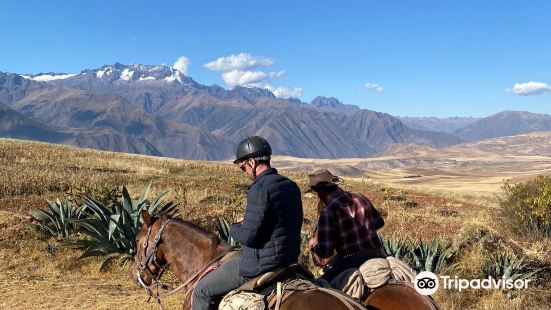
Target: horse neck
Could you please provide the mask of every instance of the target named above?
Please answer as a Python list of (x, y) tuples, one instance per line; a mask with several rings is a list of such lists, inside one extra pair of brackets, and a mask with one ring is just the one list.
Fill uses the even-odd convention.
[(166, 261), (172, 268), (176, 274), (181, 280), (185, 280), (190, 276), (203, 268), (214, 258), (230, 248), (213, 234), (186, 222), (178, 221), (174, 221), (169, 225), (167, 225), (163, 234), (163, 242), (159, 248), (163, 255)]

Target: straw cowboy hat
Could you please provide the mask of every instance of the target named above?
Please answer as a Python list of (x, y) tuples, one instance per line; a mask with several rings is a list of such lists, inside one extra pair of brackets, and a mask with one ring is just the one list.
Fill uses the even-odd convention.
[(319, 169), (308, 175), (309, 183), (309, 188), (305, 193), (310, 193), (316, 189), (338, 185), (344, 183), (343, 179), (339, 177), (334, 175), (326, 169)]

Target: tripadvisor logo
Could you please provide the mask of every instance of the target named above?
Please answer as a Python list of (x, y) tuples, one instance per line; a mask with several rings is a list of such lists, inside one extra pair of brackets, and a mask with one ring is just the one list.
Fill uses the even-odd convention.
[(489, 277), (485, 279), (462, 279), (456, 276), (455, 277), (447, 276), (438, 276), (431, 272), (423, 271), (418, 274), (415, 279), (413, 284), (417, 292), (423, 295), (432, 295), (441, 287), (444, 289), (454, 289), (460, 291), (467, 289), (524, 289), (528, 289), (528, 283), (532, 281), (532, 279), (519, 279), (515, 280), (507, 278), (497, 278)]
[(430, 295), (434, 294), (437, 290), (439, 285), (439, 279), (433, 272), (424, 271), (416, 275), (414, 282), (414, 286), (418, 293), (425, 295)]

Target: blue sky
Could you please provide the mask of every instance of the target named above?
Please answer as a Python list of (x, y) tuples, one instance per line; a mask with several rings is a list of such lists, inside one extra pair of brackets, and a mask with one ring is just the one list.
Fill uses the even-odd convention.
[[(5, 0), (0, 3), (0, 71), (22, 73), (56, 72), (77, 73), (84, 69), (117, 62), (172, 65), (180, 56), (188, 58), (187, 74), (202, 84), (216, 84), (227, 87), (240, 83), (239, 77), (257, 77), (258, 72), (265, 73), (265, 80), (253, 79), (259, 85), (287, 88), (306, 102), (319, 95), (335, 97), (346, 103), (399, 116), (484, 116), (510, 109), (551, 114), (551, 1), (545, 1), (216, 1), (43, 1)], [(242, 54), (258, 64), (238, 69), (237, 75), (223, 77), (221, 69), (210, 70), (203, 65), (219, 58)]]

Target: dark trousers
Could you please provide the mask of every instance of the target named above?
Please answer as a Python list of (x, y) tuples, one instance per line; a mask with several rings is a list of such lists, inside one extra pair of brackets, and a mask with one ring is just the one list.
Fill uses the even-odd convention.
[(239, 275), (240, 255), (235, 255), (227, 261), (221, 266), (209, 273), (196, 284), (193, 294), (192, 310), (200, 310), (217, 309), (218, 303), (222, 296), (232, 290), (236, 289), (246, 282), (249, 279)]
[(365, 262), (370, 259), (375, 258), (386, 258), (386, 254), (383, 249), (376, 249), (371, 251), (374, 253), (362, 255), (356, 255), (342, 258), (338, 258), (334, 261), (327, 264), (324, 268), (324, 273), (321, 277), (329, 282), (338, 275), (342, 272), (348, 269), (353, 268), (358, 268)]

